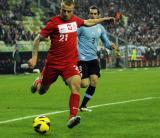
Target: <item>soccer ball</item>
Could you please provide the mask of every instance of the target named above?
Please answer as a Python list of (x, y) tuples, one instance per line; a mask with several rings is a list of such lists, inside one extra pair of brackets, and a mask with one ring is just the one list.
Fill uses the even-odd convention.
[(48, 132), (50, 128), (50, 119), (44, 115), (36, 117), (33, 121), (33, 127), (36, 132), (43, 135), (44, 134)]

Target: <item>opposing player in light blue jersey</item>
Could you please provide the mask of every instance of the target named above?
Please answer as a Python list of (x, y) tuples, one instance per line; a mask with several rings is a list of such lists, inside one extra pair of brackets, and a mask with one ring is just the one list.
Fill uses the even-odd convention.
[[(81, 85), (82, 88), (87, 88), (84, 98), (80, 107), (80, 111), (86, 111), (88, 112), (92, 110), (90, 109), (88, 109), (87, 106), (88, 101), (90, 100), (94, 93), (96, 88), (98, 78), (100, 77), (100, 70), (99, 63), (97, 59), (97, 48), (99, 43), (99, 39), (101, 39), (105, 47), (112, 50), (113, 49), (117, 48), (117, 47), (113, 42), (112, 44), (108, 38), (107, 33), (105, 29), (101, 24), (97, 24), (97, 25), (91, 27), (87, 27), (83, 26), (78, 29), (78, 48), (79, 56), (80, 62), (79, 60), (78, 66), (82, 76)], [(89, 9), (89, 18), (91, 19), (95, 19), (99, 18), (100, 14), (100, 13), (99, 9), (95, 6), (91, 6)]]

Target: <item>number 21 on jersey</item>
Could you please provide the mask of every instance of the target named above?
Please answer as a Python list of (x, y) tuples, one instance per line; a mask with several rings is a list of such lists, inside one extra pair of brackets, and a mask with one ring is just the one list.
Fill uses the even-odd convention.
[(64, 42), (68, 40), (68, 34), (60, 34), (60, 39), (59, 40), (60, 42)]

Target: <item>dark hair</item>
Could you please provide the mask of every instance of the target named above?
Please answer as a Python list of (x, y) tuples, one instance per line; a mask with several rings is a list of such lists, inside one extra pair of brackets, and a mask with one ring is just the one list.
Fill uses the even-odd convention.
[(73, 0), (61, 0), (61, 3), (66, 3), (64, 4), (71, 6), (69, 5), (73, 5), (71, 4), (75, 5), (75, 1)]
[(100, 11), (98, 7), (94, 5), (93, 5), (89, 7), (89, 9), (88, 13), (90, 13), (90, 10), (93, 10), (91, 9), (95, 10), (96, 9), (99, 15), (100, 13)]

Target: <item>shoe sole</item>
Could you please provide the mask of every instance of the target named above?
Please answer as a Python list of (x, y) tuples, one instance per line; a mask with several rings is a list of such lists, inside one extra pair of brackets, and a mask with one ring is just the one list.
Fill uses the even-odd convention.
[(80, 112), (92, 112), (92, 110), (90, 109), (85, 109), (87, 110), (80, 108)]
[(35, 86), (31, 86), (31, 92), (34, 93), (38, 90), (37, 89)]
[(80, 123), (80, 117), (77, 117), (72, 124), (68, 125), (68, 128), (72, 128)]

